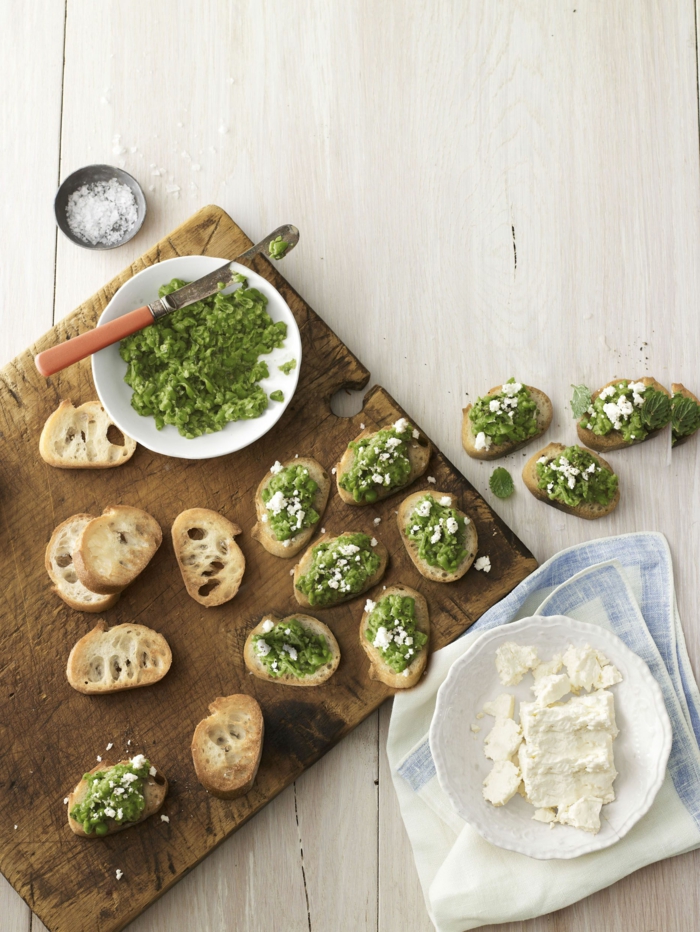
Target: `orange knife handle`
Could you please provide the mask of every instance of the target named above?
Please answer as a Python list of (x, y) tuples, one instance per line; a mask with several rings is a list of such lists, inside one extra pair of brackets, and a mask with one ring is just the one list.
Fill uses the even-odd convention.
[(35, 365), (42, 375), (49, 376), (118, 341), (154, 323), (153, 313), (148, 306), (144, 306), (40, 353), (35, 358)]

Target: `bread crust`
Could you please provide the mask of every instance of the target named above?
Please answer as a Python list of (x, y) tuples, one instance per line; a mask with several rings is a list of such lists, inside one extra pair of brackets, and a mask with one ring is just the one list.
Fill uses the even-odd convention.
[[(496, 445), (492, 444), (489, 450), (477, 450), (475, 445), (476, 441), (476, 436), (473, 431), (469, 415), (473, 405), (469, 404), (463, 409), (462, 428), (462, 444), (465, 451), (470, 457), (482, 460), (495, 460), (522, 448), (542, 436), (550, 427), (553, 415), (553, 408), (551, 400), (543, 391), (532, 386), (525, 385), (537, 404), (537, 432), (526, 440), (519, 442), (508, 442)], [(498, 394), (503, 389), (503, 384), (490, 388), (486, 396)]]
[(131, 623), (117, 625), (109, 629), (103, 620), (99, 620), (93, 629), (76, 643), (69, 654), (66, 671), (68, 681), (75, 690), (84, 694), (111, 693), (150, 685), (162, 679), (170, 669), (172, 658), (171, 650), (165, 638), (157, 632), (145, 626)]
[(234, 539), (241, 532), (241, 528), (217, 512), (203, 508), (191, 508), (179, 514), (173, 523), (171, 533), (175, 555), (188, 593), (198, 603), (207, 607), (215, 607), (232, 599), (240, 588), (246, 565), (244, 554)]
[(261, 758), (264, 733), (264, 720), (259, 704), (252, 696), (238, 694), (218, 698), (208, 706), (211, 715), (200, 721), (195, 730), (191, 746), (193, 761), (198, 780), (210, 794), (223, 799), (232, 799), (247, 794), (253, 786)]
[[(611, 502), (607, 506), (603, 506), (596, 503), (583, 503), (575, 508), (555, 500), (551, 500), (545, 491), (539, 488), (536, 467), (538, 459), (542, 456), (555, 456), (565, 450), (566, 446), (560, 443), (552, 442), (533, 455), (526, 463), (522, 472), (523, 481), (530, 492), (538, 499), (564, 512), (588, 520), (593, 520), (604, 517), (614, 511), (619, 503), (620, 498), (619, 477), (616, 494)], [(600, 465), (614, 472), (609, 463), (594, 451), (588, 450)]]
[[(681, 383), (672, 383), (671, 388), (671, 394), (672, 396), (678, 393), (700, 405), (700, 399)], [(692, 433), (677, 439), (674, 445), (674, 449), (686, 443), (691, 439), (699, 434), (700, 430), (697, 430)]]
[[(73, 562), (79, 579), (87, 589), (100, 594), (119, 592), (128, 585), (145, 569), (162, 542), (162, 532), (158, 523), (149, 513), (135, 507), (123, 505), (106, 506), (100, 518), (95, 518), (84, 527), (77, 542), (73, 555)], [(128, 551), (120, 550), (126, 544)]]
[[(314, 617), (299, 612), (282, 619), (275, 614), (269, 613), (263, 617), (259, 623), (249, 633), (244, 646), (244, 659), (246, 666), (254, 675), (260, 679), (282, 685), (298, 687), (309, 687), (321, 685), (329, 679), (336, 671), (340, 662), (340, 651), (338, 643), (330, 628)], [(255, 635), (263, 634), (263, 624), (268, 620), (272, 621), (274, 625), (281, 621), (297, 620), (306, 629), (311, 629), (314, 634), (320, 634), (325, 637), (332, 655), (332, 660), (313, 674), (302, 679), (296, 677), (290, 674), (284, 674), (278, 678), (270, 675), (254, 650), (253, 639)]]
[(420, 679), (426, 667), (429, 653), (430, 631), (430, 621), (427, 601), (421, 593), (403, 584), (399, 584), (386, 588), (377, 599), (377, 604), (389, 595), (411, 596), (415, 601), (416, 629), (428, 635), (428, 641), (415, 656), (411, 664), (406, 668), (409, 672), (408, 676), (394, 672), (384, 660), (380, 652), (365, 636), (371, 612), (364, 610), (359, 631), (360, 643), (370, 661), (369, 679), (378, 680), (393, 688), (404, 689), (414, 686)]
[[(432, 452), (432, 445), (426, 436), (419, 431), (420, 437), (408, 442), (408, 456), (411, 468), (408, 480), (401, 485), (386, 489), (380, 486), (374, 486), (377, 493), (377, 499), (372, 503), (364, 501), (356, 502), (351, 493), (340, 487), (341, 477), (351, 469), (355, 459), (355, 453), (348, 445), (336, 467), (336, 483), (339, 496), (344, 503), (354, 506), (363, 507), (383, 500), (406, 488), (426, 472)], [(373, 436), (386, 427), (375, 430), (364, 429), (354, 438), (353, 442)], [(405, 419), (412, 424), (409, 418)]]
[[(70, 817), (70, 812), (75, 805), (83, 801), (88, 791), (88, 783), (82, 778), (68, 796), (68, 823), (71, 830), (76, 835), (93, 840), (106, 837), (132, 827), (142, 822), (160, 810), (167, 795), (169, 783), (166, 777), (158, 768), (155, 776), (149, 775), (144, 784), (143, 790), (146, 806), (139, 819), (135, 821), (120, 824), (111, 819), (107, 820), (108, 830), (105, 836), (98, 836), (94, 833), (86, 834), (81, 824)], [(114, 764), (106, 761), (99, 763), (88, 772), (91, 774), (106, 770), (119, 764), (129, 764), (129, 759), (121, 759)]]
[(120, 591), (108, 595), (95, 593), (86, 588), (79, 579), (73, 563), (73, 554), (76, 543), (83, 528), (94, 519), (93, 515), (83, 513), (71, 516), (54, 529), (45, 552), (45, 567), (53, 585), (52, 590), (68, 605), (75, 610), (92, 613), (103, 612), (112, 607), (119, 599)]
[[(651, 439), (660, 433), (666, 428), (661, 428), (649, 432), (645, 438), (628, 442), (624, 440), (620, 431), (614, 430), (603, 436), (596, 435), (593, 431), (581, 427), (581, 421), (588, 417), (584, 414), (577, 424), (577, 434), (583, 446), (598, 452), (611, 452), (628, 448)], [(638, 380), (633, 380), (622, 378), (616, 378), (607, 383), (591, 395), (591, 400), (595, 401), (602, 391), (607, 387), (616, 385), (622, 381), (641, 381), (646, 386), (651, 386), (656, 390), (660, 391), (670, 397), (669, 391), (655, 379), (651, 377), (645, 377)]]
[[(69, 400), (62, 400), (57, 408), (45, 422), (39, 441), (39, 451), (42, 458), (49, 466), (65, 469), (102, 469), (113, 468), (124, 464), (134, 455), (137, 443), (117, 427), (98, 401), (89, 401), (77, 407)], [(120, 432), (125, 442), (121, 445), (109, 441), (108, 433), (110, 426)]]
[[(345, 530), (335, 535), (327, 533), (320, 536), (313, 544), (308, 547), (298, 564), (294, 567), (293, 582), (295, 598), (300, 605), (317, 610), (324, 610), (359, 597), (379, 582), (383, 577), (387, 567), (389, 555), (386, 547), (377, 538), (377, 544), (374, 550), (380, 558), (380, 565), (376, 572), (368, 578), (364, 586), (359, 592), (340, 598), (329, 605), (311, 605), (305, 594), (297, 589), (297, 581), (307, 573), (312, 563), (312, 554), (314, 547), (342, 536), (366, 532), (354, 530)], [(372, 538), (371, 534), (367, 535)]]
[(320, 523), (328, 501), (331, 484), (330, 478), (323, 466), (311, 457), (299, 457), (282, 463), (283, 468), (295, 465), (301, 465), (307, 468), (310, 476), (318, 485), (313, 502), (314, 509), (319, 515), (319, 521), (291, 538), (289, 546), (285, 547), (283, 542), (276, 539), (267, 520), (267, 509), (262, 499), (262, 493), (273, 477), (273, 474), (268, 472), (259, 484), (255, 494), (256, 522), (251, 532), (251, 536), (260, 543), (269, 553), (282, 558), (290, 558), (296, 556), (311, 539)]
[[(451, 493), (426, 489), (411, 494), (400, 504), (397, 515), (397, 522), (402, 541), (412, 561), (422, 576), (434, 582), (441, 583), (449, 583), (460, 579), (470, 568), (476, 557), (478, 549), (478, 536), (474, 523), (464, 512), (459, 509), (457, 496)], [(428, 494), (438, 502), (444, 496), (449, 497), (453, 506), (468, 522), (465, 526), (465, 547), (467, 555), (453, 573), (448, 573), (440, 567), (431, 567), (419, 556), (417, 543), (409, 538), (406, 529), (411, 515), (418, 501)]]

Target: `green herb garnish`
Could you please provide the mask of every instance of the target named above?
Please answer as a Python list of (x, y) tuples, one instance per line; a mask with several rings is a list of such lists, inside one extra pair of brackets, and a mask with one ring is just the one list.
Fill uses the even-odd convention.
[(641, 409), (641, 416), (642, 422), (647, 430), (657, 430), (662, 428), (668, 424), (671, 420), (672, 414), (672, 408), (671, 399), (663, 392), (649, 387), (644, 394), (644, 402)]
[(591, 393), (585, 384), (571, 386), (574, 390), (570, 405), (572, 413), (574, 418), (578, 419), (586, 413), (591, 405)]
[(286, 674), (290, 674), (300, 679), (314, 674), (322, 666), (331, 662), (332, 656), (326, 637), (305, 627), (296, 619), (290, 619), (276, 624), (270, 631), (252, 637), (256, 657), (265, 667), (268, 674), (276, 678)]
[(700, 428), (700, 404), (680, 393), (675, 393), (672, 400), (672, 445), (676, 444), (678, 440), (694, 433)]
[(297, 366), (297, 359), (293, 359), (278, 366), (279, 371), (288, 376)]
[(269, 254), (272, 259), (279, 260), (284, 256), (290, 244), (279, 235), (269, 243)]
[(489, 480), (489, 486), (494, 495), (501, 499), (505, 499), (511, 496), (514, 491), (514, 484), (510, 473), (504, 467), (498, 467), (492, 473)]
[[(259, 417), (267, 406), (268, 398), (259, 381), (269, 376), (268, 365), (258, 357), (283, 346), (287, 331), (286, 323), (273, 321), (266, 310), (267, 298), (259, 291), (247, 287), (244, 279), (241, 287), (227, 296), (220, 292), (204, 300), (171, 313), (158, 322), (124, 339), (120, 346), (120, 355), (127, 364), (125, 381), (133, 390), (131, 404), (139, 415), (153, 417), (159, 430), (169, 423), (176, 426), (180, 434), (189, 439), (221, 430), (228, 422)], [(159, 289), (159, 297), (169, 294), (185, 285), (184, 281), (174, 279)]]
[(396, 673), (401, 673), (414, 661), (416, 656), (428, 640), (428, 636), (417, 629), (415, 614), (415, 598), (408, 596), (393, 595), (384, 596), (375, 604), (369, 599), (365, 609), (370, 611), (365, 637), (380, 653), (385, 663)]
[(277, 390), (270, 393), (270, 400), (277, 402), (284, 402), (284, 395), (281, 390)]

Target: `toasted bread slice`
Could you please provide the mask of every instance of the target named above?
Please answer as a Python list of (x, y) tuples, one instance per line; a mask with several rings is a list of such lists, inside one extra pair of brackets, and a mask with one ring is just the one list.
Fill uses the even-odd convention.
[[(553, 407), (550, 399), (543, 391), (528, 385), (526, 386), (537, 406), (537, 433), (521, 442), (515, 443), (509, 442), (498, 444), (492, 444), (488, 450), (476, 450), (476, 439), (469, 416), (473, 405), (469, 404), (463, 411), (462, 430), (462, 444), (465, 451), (470, 457), (485, 460), (495, 460), (515, 451), (529, 444), (547, 431), (551, 423), (553, 415)], [(487, 396), (498, 394), (502, 389), (502, 384), (492, 388), (487, 392)]]
[(313, 536), (326, 508), (331, 486), (330, 477), (324, 468), (314, 459), (307, 457), (301, 457), (282, 463), (283, 469), (296, 464), (307, 468), (310, 476), (316, 483), (318, 487), (313, 500), (313, 507), (319, 516), (319, 522), (301, 531), (287, 541), (280, 541), (275, 537), (269, 524), (267, 507), (262, 499), (262, 493), (273, 477), (272, 473), (268, 473), (259, 484), (255, 496), (255, 504), (257, 521), (251, 532), (251, 536), (262, 544), (267, 551), (276, 556), (284, 558), (290, 558), (297, 555)]
[[(247, 668), (258, 678), (283, 685), (303, 687), (317, 686), (327, 681), (337, 669), (340, 661), (340, 650), (336, 639), (330, 629), (318, 619), (305, 614), (298, 613), (282, 619), (274, 614), (266, 614), (258, 625), (252, 629), (246, 640), (244, 650), (244, 660)], [(271, 676), (254, 649), (253, 636), (265, 633), (263, 627), (266, 621), (271, 621), (275, 626), (278, 622), (296, 620), (304, 629), (309, 630), (316, 635), (321, 635), (325, 638), (332, 655), (331, 661), (318, 669), (314, 674), (302, 678), (286, 673), (278, 677)]]
[(198, 780), (210, 794), (224, 799), (232, 799), (246, 794), (253, 786), (261, 758), (264, 732), (264, 722), (261, 708), (255, 699), (248, 695), (238, 694), (219, 698), (209, 705), (210, 715), (199, 723), (195, 730), (191, 747), (194, 765)]
[(234, 537), (241, 533), (241, 529), (219, 513), (205, 508), (191, 508), (178, 515), (172, 526), (172, 537), (175, 554), (188, 594), (199, 603), (207, 607), (218, 606), (232, 599), (239, 589), (245, 569), (245, 558)]
[(108, 595), (97, 594), (86, 588), (79, 579), (73, 563), (73, 555), (76, 544), (83, 529), (95, 516), (88, 514), (77, 514), (62, 522), (53, 532), (45, 552), (45, 566), (49, 576), (54, 584), (52, 591), (61, 597), (70, 607), (80, 611), (95, 613), (105, 611), (113, 606), (119, 598), (119, 592)]
[(170, 668), (172, 657), (170, 648), (165, 638), (157, 632), (142, 625), (129, 623), (117, 625), (109, 629), (104, 621), (100, 620), (91, 631), (80, 639), (71, 650), (67, 664), (67, 678), (73, 688), (84, 694), (109, 693), (153, 684), (163, 678)]
[(39, 449), (42, 459), (51, 466), (68, 469), (104, 469), (121, 465), (131, 458), (137, 446), (135, 441), (124, 434), (113, 422), (98, 401), (87, 402), (75, 408), (70, 400), (63, 400), (47, 420), (40, 436)]
[[(700, 399), (683, 385), (682, 383), (672, 383), (671, 388), (671, 392), (672, 396), (678, 393), (700, 405)], [(674, 444), (674, 449), (684, 444), (693, 437), (699, 434), (700, 431), (696, 430), (694, 432), (678, 438)]]
[(119, 592), (141, 573), (156, 552), (162, 541), (162, 532), (156, 520), (143, 510), (125, 505), (107, 506), (100, 517), (93, 519), (82, 529), (72, 557), (78, 577), (86, 588), (100, 594)]
[[(418, 570), (424, 577), (434, 582), (443, 583), (454, 582), (463, 576), (471, 566), (476, 556), (478, 548), (478, 535), (474, 524), (468, 516), (458, 508), (457, 497), (451, 493), (436, 491), (432, 489), (427, 489), (410, 494), (400, 505), (397, 514), (397, 522), (403, 543), (411, 559)], [(440, 566), (432, 567), (419, 556), (417, 543), (409, 538), (407, 532), (407, 527), (415, 507), (420, 499), (428, 495), (438, 501), (445, 496), (451, 499), (452, 507), (456, 509), (460, 515), (466, 518), (464, 546), (467, 554), (453, 573), (449, 573)]]
[[(135, 821), (120, 824), (111, 818), (107, 820), (109, 828), (106, 834), (111, 835), (134, 826), (158, 812), (162, 806), (168, 791), (168, 781), (164, 774), (158, 770), (155, 775), (149, 775), (144, 784), (143, 791), (146, 805), (139, 819)], [(82, 802), (87, 795), (89, 787), (86, 780), (81, 779), (74, 789), (68, 796), (68, 821), (71, 831), (80, 836), (92, 839), (106, 837), (96, 835), (95, 833), (87, 834), (80, 823), (71, 818), (70, 813), (74, 806)], [(90, 774), (106, 770), (118, 764), (128, 764), (130, 760), (121, 760), (114, 763), (103, 761), (91, 769)]]
[(389, 554), (386, 547), (379, 541), (374, 549), (380, 559), (380, 564), (376, 572), (366, 580), (365, 584), (359, 592), (341, 597), (327, 606), (319, 605), (312, 606), (305, 594), (297, 589), (297, 581), (308, 572), (313, 560), (313, 549), (320, 544), (325, 543), (341, 536), (365, 532), (353, 531), (344, 531), (336, 535), (324, 534), (315, 541), (306, 551), (294, 569), (293, 580), (295, 597), (298, 603), (304, 607), (313, 607), (315, 611), (325, 609), (359, 597), (382, 579), (387, 567)]
[[(617, 507), (620, 497), (619, 483), (614, 499), (606, 506), (595, 503), (584, 503), (574, 508), (556, 500), (550, 499), (546, 491), (539, 488), (536, 466), (538, 459), (544, 456), (553, 457), (565, 450), (566, 446), (560, 443), (552, 442), (533, 455), (526, 463), (523, 469), (522, 476), (525, 485), (536, 498), (564, 512), (589, 520), (597, 519), (608, 515)], [(591, 454), (601, 466), (615, 472), (608, 462), (594, 452), (589, 450)]]
[[(395, 673), (382, 657), (381, 651), (373, 646), (365, 635), (371, 613), (364, 610), (360, 626), (360, 642), (370, 661), (370, 678), (380, 681), (391, 687), (399, 689), (410, 688), (418, 682), (426, 667), (429, 653), (429, 641), (420, 649), (411, 663), (403, 673)], [(377, 599), (377, 603), (390, 595), (410, 596), (415, 600), (416, 629), (430, 636), (430, 622), (427, 602), (421, 594), (412, 588), (399, 584), (387, 588)]]
[[(425, 435), (419, 432), (419, 438), (408, 441), (408, 458), (412, 469), (406, 482), (399, 486), (395, 486), (387, 489), (382, 486), (376, 485), (377, 498), (373, 504), (390, 496), (409, 486), (427, 470), (432, 450), (432, 445)], [(336, 480), (339, 497), (347, 504), (357, 506), (364, 506), (371, 504), (365, 501), (356, 502), (351, 493), (340, 487), (340, 480), (352, 467), (355, 457), (354, 451), (348, 446), (336, 467)], [(353, 439), (357, 441), (372, 436), (380, 431), (365, 429)]]
[[(650, 431), (645, 438), (628, 442), (624, 440), (620, 431), (614, 430), (603, 436), (599, 436), (592, 431), (581, 426), (581, 421), (588, 417), (584, 414), (577, 424), (577, 432), (582, 445), (592, 450), (600, 452), (610, 452), (625, 449), (632, 446), (650, 439), (660, 433), (664, 428)], [(669, 395), (668, 390), (652, 377), (645, 377), (639, 380), (646, 386), (651, 386), (655, 389)], [(630, 379), (616, 378), (607, 383), (592, 394), (591, 398), (594, 402), (603, 389), (623, 381), (635, 381)]]

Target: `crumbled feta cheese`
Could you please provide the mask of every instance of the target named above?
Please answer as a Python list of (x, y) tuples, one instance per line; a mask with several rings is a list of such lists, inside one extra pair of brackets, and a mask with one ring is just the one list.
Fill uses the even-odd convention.
[(419, 502), (419, 503), (414, 510), (414, 513), (422, 517), (428, 517), (430, 514), (432, 506), (432, 502), (430, 498), (426, 498), (425, 500)]
[(470, 724), (470, 730), (475, 734), (479, 733), (481, 730), (481, 726), (475, 723)]
[(523, 388), (522, 384), (517, 382), (507, 383), (503, 384), (501, 390), (503, 394), (510, 396), (514, 396)]
[(149, 769), (149, 775), (155, 777), (157, 773), (157, 769), (153, 766), (152, 765)]
[(364, 612), (371, 613), (376, 607), (376, 603), (368, 598), (365, 605)]
[(119, 869), (116, 869), (115, 873), (117, 881), (119, 881), (123, 876), (123, 871)]
[(117, 811), (117, 819), (121, 821), (122, 819), (123, 821), (123, 808), (118, 808)]
[(451, 507), (452, 503), (452, 501), (451, 497), (446, 495), (447, 496), (443, 496), (439, 499), (439, 503), (443, 506), (447, 507)]
[(375, 637), (373, 644), (374, 647), (384, 651), (390, 644), (392, 640), (392, 636), (384, 626), (380, 626)]
[(515, 642), (508, 641), (497, 648), (496, 655), (496, 668), (502, 685), (512, 686), (516, 685), (521, 681), (523, 676), (538, 663), (537, 649), (529, 646), (521, 646)]
[(394, 430), (398, 433), (404, 432), (409, 426), (407, 419), (402, 417), (395, 422), (393, 426)]
[(375, 517), (373, 521), (374, 525), (377, 526), (381, 523), (381, 517)]
[(450, 535), (456, 534), (459, 528), (457, 520), (451, 516), (447, 518), (445, 526), (447, 531)]
[(402, 674), (404, 677), (408, 677), (410, 675), (410, 671), (408, 667), (404, 669)]
[(513, 718), (496, 718), (494, 726), (486, 738), (484, 744), (484, 752), (486, 757), (495, 761), (505, 761), (510, 759), (517, 751), (522, 741), (522, 728)]
[(277, 515), (281, 513), (283, 509), (287, 506), (288, 502), (283, 493), (278, 489), (270, 498), (266, 505), (267, 509), (272, 512), (273, 515)]
[(432, 476), (428, 476), (427, 478), (427, 482), (430, 484), (436, 484), (436, 478)]
[(339, 551), (344, 557), (351, 556), (357, 553), (360, 549), (359, 545), (350, 544), (339, 546)]
[(499, 695), (496, 699), (490, 702), (486, 702), (483, 707), (483, 713), (498, 718), (513, 718), (515, 699), (514, 695), (505, 693)]
[(339, 587), (339, 582), (336, 578), (332, 578), (328, 580), (328, 586), (336, 591)]
[(270, 619), (265, 619), (262, 623), (261, 627), (261, 631), (266, 634), (273, 630), (274, 626), (274, 622)]
[(378, 542), (376, 538), (372, 537), (370, 543), (373, 548), (377, 546)]
[(485, 450), (489, 450), (492, 442), (490, 437), (488, 437), (483, 431), (479, 431), (475, 439), (475, 449), (478, 451)]
[(69, 800), (68, 796), (67, 798), (66, 796), (63, 801), (65, 806), (67, 803), (68, 805)]
[(168, 823), (170, 822), (170, 818), (166, 815), (165, 814), (161, 814), (160, 818), (162, 822)]
[(413, 428), (412, 435), (413, 439), (419, 439), (420, 435), (420, 433), (417, 429)]
[(279, 461), (277, 460), (270, 469), (270, 472), (276, 475), (280, 473), (283, 469), (283, 467)]
[(112, 749), (113, 747), (113, 743), (111, 742), (109, 742), (106, 747), (105, 750), (108, 751)]
[(475, 570), (482, 571), (486, 573), (490, 572), (491, 566), (490, 557), (485, 555), (477, 559), (474, 564)]
[(498, 399), (494, 399), (489, 402), (489, 410), (494, 413), (501, 410), (501, 404)]
[(138, 754), (133, 757), (131, 761), (132, 765), (136, 768), (142, 767), (145, 763), (146, 759), (143, 754)]
[(556, 812), (551, 808), (541, 808), (536, 810), (531, 819), (546, 823), (553, 824), (556, 820)]
[(102, 757), (99, 755), (98, 754), (96, 758), (98, 762), (100, 762), (102, 761)]
[(296, 661), (298, 658), (298, 653), (296, 649), (290, 645), (285, 643), (282, 648), (283, 651), (287, 652), (289, 656), (292, 661)]
[(264, 523), (267, 523), (268, 521), (268, 515), (265, 513), (263, 513), (261, 517), (261, 521)]
[(482, 792), (485, 799), (498, 807), (505, 805), (516, 793), (521, 782), (521, 774), (519, 768), (509, 761), (496, 761), (492, 769), (483, 782)]
[(334, 476), (336, 473), (336, 467), (333, 467), (331, 471), (331, 472)]
[(571, 691), (571, 685), (569, 678), (566, 674), (543, 676), (536, 680), (532, 690), (535, 695), (537, 703), (544, 706), (549, 705), (557, 701)]
[(105, 807), (104, 812), (105, 816), (109, 818), (114, 818), (116, 815), (116, 810), (110, 807)]
[(435, 525), (432, 529), (433, 533), (430, 538), (430, 543), (436, 543), (440, 541), (442, 533), (441, 527), (439, 525)]

